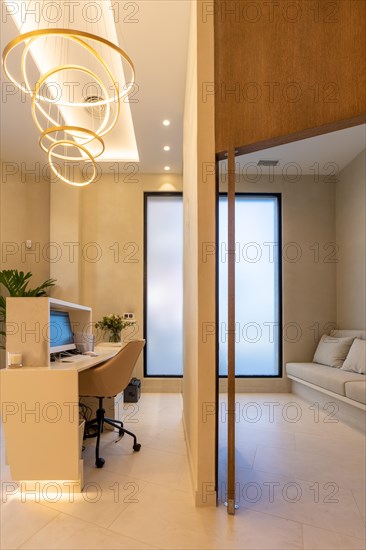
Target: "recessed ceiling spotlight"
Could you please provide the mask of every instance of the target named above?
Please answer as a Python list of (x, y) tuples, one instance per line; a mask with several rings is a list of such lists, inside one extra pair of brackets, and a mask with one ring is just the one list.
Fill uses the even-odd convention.
[(170, 146), (164, 146), (163, 150), (164, 148), (164, 152), (165, 150), (166, 152), (170, 151)]
[(170, 125), (170, 121), (167, 119), (163, 121), (163, 125), (165, 126), (169, 126)]
[(170, 171), (171, 169), (171, 167), (169, 166), (165, 166), (164, 169), (166, 171)]

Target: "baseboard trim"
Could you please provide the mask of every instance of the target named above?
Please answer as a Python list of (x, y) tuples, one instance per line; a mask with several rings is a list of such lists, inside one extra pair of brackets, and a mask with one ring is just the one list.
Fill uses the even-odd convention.
[(143, 378), (141, 382), (142, 387), (142, 391), (149, 393), (182, 393), (182, 378)]

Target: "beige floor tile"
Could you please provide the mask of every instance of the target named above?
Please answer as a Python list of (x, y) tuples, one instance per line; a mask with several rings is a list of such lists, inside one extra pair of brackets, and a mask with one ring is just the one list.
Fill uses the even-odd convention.
[[(237, 431), (240, 432), (240, 425), (251, 425), (261, 428), (294, 433), (305, 433), (322, 435), (325, 428), (329, 435), (336, 437), (349, 433), (350, 428), (339, 421), (336, 414), (333, 419), (329, 417), (330, 408), (328, 412), (317, 406), (315, 404), (309, 403), (292, 394), (237, 394), (236, 399), (237, 404), (236, 408), (238, 421), (237, 424)], [(226, 417), (220, 414), (221, 420)], [(334, 423), (329, 421), (334, 419)]]
[(140, 401), (134, 404), (124, 404), (124, 418), (121, 419), (126, 423), (126, 428), (132, 431), (138, 431), (138, 426), (145, 427), (152, 427), (155, 429), (161, 429), (161, 425), (165, 427), (176, 425), (182, 418), (182, 398), (181, 394), (146, 394), (142, 393)]
[(19, 489), (19, 482), (13, 481), (12, 478), (9, 466), (3, 466), (1, 469), (0, 479), (1, 479), (0, 487), (0, 491), (1, 501), (4, 502), (7, 495), (15, 494)]
[(303, 548), (301, 525), (295, 522), (242, 508), (236, 511), (235, 517), (223, 518), (221, 526), (226, 534), (226, 543), (217, 547), (225, 549), (229, 548), (241, 550), (295, 550)]
[(271, 429), (271, 423), (266, 428), (260, 427), (255, 424), (242, 423), (237, 426), (236, 433), (236, 440), (239, 446), (243, 442), (254, 444), (262, 444), (279, 448), (291, 449), (295, 449), (295, 434), (286, 431), (275, 429), (277, 428)]
[[(363, 538), (365, 533), (364, 524), (351, 491), (339, 488), (335, 485), (328, 486), (315, 480), (310, 482), (299, 479), (263, 472), (259, 472), (253, 469), (238, 469), (236, 479), (236, 494), (239, 505), (245, 508), (282, 518), (304, 523), (358, 538)], [(221, 500), (225, 498), (226, 485), (219, 483), (219, 489)]]
[[(102, 495), (93, 504), (80, 495), (74, 503), (18, 503), (14, 497), (0, 507), (8, 518), (4, 549), (22, 546), (34, 550), (45, 548), (105, 548), (152, 548), (249, 550), (260, 549), (303, 549), (303, 539), (307, 550), (319, 549), (358, 548), (364, 533), (363, 515), (365, 509), (361, 467), (365, 454), (363, 435), (341, 423), (327, 423), (324, 411), (317, 411), (296, 396), (285, 394), (237, 395), (240, 419), (236, 426), (237, 456), (237, 480), (239, 485), (240, 507), (235, 517), (228, 516), (226, 508), (194, 508), (193, 498), (182, 423), (182, 399), (180, 394), (143, 394), (139, 403), (126, 405), (124, 413), (125, 427), (136, 433), (143, 446), (139, 454), (132, 451), (132, 440), (127, 436), (115, 444), (116, 433), (106, 432), (102, 436), (101, 455), (107, 460), (104, 469), (96, 469), (94, 465), (95, 440), (87, 440), (84, 455), (85, 481), (96, 485), (89, 487), (88, 494), (91, 500), (99, 489)], [(224, 409), (220, 414), (220, 454), (219, 469), (221, 476), (219, 491), (222, 495), (226, 489), (222, 482), (226, 474), (226, 453), (225, 446), (227, 426)], [(290, 486), (284, 496), (282, 492), (287, 483), (297, 483), (302, 492), (299, 502), (288, 502), (294, 493)], [(329, 481), (340, 487), (334, 504), (326, 501), (334, 487), (323, 485)], [(3, 464), (1, 471), (4, 482), (11, 481), (9, 468)], [(274, 502), (268, 498), (269, 484), (280, 483), (274, 489)], [(256, 483), (264, 491), (260, 499), (253, 499)], [(310, 485), (319, 483), (319, 502), (315, 502), (316, 486)], [(291, 422), (291, 413), (299, 414), (298, 422)], [(258, 421), (252, 423), (253, 413), (259, 412)]]
[(331, 459), (313, 452), (310, 447), (307, 452), (280, 449), (259, 445), (257, 451), (254, 463), (253, 468), (260, 471), (270, 472), (310, 481), (316, 481), (324, 483), (329, 482), (333, 482), (346, 489), (357, 490), (365, 485), (366, 478), (366, 474), (364, 466), (364, 461), (358, 458), (354, 459), (351, 452), (348, 461), (335, 456)]
[(66, 549), (75, 550), (112, 550), (116, 549), (125, 550), (145, 550), (154, 548), (135, 539), (126, 537), (96, 526), (90, 523), (62, 514), (57, 517), (20, 547), (32, 550), (36, 549), (43, 550), (62, 550)]
[(140, 492), (145, 487), (146, 482), (130, 478), (96, 468), (85, 470), (85, 484), (82, 493), (75, 493), (72, 495), (66, 495), (62, 498), (54, 502), (46, 497), (41, 499), (41, 504), (55, 510), (92, 523), (101, 527), (108, 527), (124, 508), (138, 501)]
[[(102, 455), (106, 461), (102, 471), (108, 471), (114, 473), (121, 473), (130, 478), (135, 478), (144, 481), (156, 483), (169, 487), (184, 490), (191, 491), (191, 482), (187, 456), (181, 454), (163, 451), (151, 448), (147, 446), (142, 447), (140, 452), (136, 453), (132, 453), (128, 451), (123, 452), (122, 448), (118, 449), (118, 445), (112, 442), (108, 445), (104, 445)], [(93, 466), (93, 461), (87, 465)]]
[[(104, 457), (105, 454), (113, 454), (117, 456), (123, 457), (136, 454), (133, 450), (133, 438), (126, 434), (119, 440), (118, 432), (116, 431), (105, 430), (101, 436), (100, 447), (100, 456)], [(95, 451), (96, 441), (95, 437), (90, 439), (84, 440), (84, 449), (82, 455), (85, 464), (91, 467), (95, 467)], [(143, 449), (155, 436), (155, 432), (151, 432), (145, 427), (144, 429), (140, 429), (135, 431), (138, 441)]]
[(365, 486), (359, 491), (352, 491), (356, 503), (361, 515), (366, 523), (366, 488)]
[(150, 447), (150, 448), (167, 452), (176, 453), (181, 454), (187, 456), (187, 449), (186, 445), (184, 432), (182, 423), (180, 422), (179, 424), (174, 426), (161, 429), (154, 436), (149, 438), (149, 440), (145, 442), (144, 446)]
[[(149, 447), (154, 449), (186, 455), (186, 447), (183, 428), (180, 415), (177, 419), (166, 421), (162, 421), (155, 420), (155, 425), (149, 418), (149, 423), (141, 420), (141, 418), (131, 418), (131, 422), (124, 422), (124, 427), (135, 434), (142, 448)], [(102, 435), (100, 447), (100, 453), (102, 457), (106, 448), (108, 453), (120, 454), (133, 453), (133, 440), (127, 433), (121, 440), (116, 443), (118, 436), (118, 431), (113, 432), (106, 429)], [(92, 438), (84, 441), (85, 449), (83, 452), (83, 458), (89, 462), (94, 462), (94, 456), (96, 440)], [(165, 413), (167, 417), (169, 413)], [(137, 422), (132, 421), (137, 419)]]
[(194, 506), (192, 495), (188, 493), (166, 488), (159, 485), (150, 484), (142, 491), (140, 501), (136, 507), (127, 509), (111, 524), (111, 529), (129, 536), (134, 532), (139, 531), (142, 540), (160, 548), (173, 548), (177, 549), (206, 547), (210, 536), (205, 532), (200, 513)]
[(1, 505), (1, 548), (4, 550), (9, 550), (17, 548), (30, 537), (35, 534), (52, 520), (58, 516), (58, 512), (45, 507), (31, 501), (21, 502), (20, 497), (9, 497), (6, 502)]
[(267, 549), (293, 549), (302, 548), (302, 536), (300, 524), (290, 521), (243, 509), (238, 511), (238, 515), (234, 518), (227, 515), (226, 508), (195, 508), (190, 494), (170, 489), (151, 485), (142, 490), (140, 503), (135, 507), (124, 510), (110, 528), (129, 536), (138, 529), (143, 540), (161, 548), (172, 549)]
[[(244, 468), (252, 468), (257, 448), (257, 446), (249, 443), (240, 443), (240, 445), (237, 444), (236, 451), (236, 466)], [(228, 451), (226, 443), (220, 442), (219, 455), (219, 464), (226, 465), (227, 463), (227, 453)]]
[[(312, 453), (331, 458), (331, 459), (343, 464), (345, 461), (355, 463), (364, 466), (366, 447), (366, 441), (364, 435), (359, 432), (352, 432), (351, 430), (342, 436), (342, 445), (339, 439), (328, 436), (324, 437), (325, 434), (319, 435), (299, 433), (294, 434), (297, 451), (308, 453), (310, 448)], [(350, 454), (350, 445), (353, 451)]]
[(338, 533), (336, 533), (306, 525), (303, 525), (303, 530), (304, 550), (364, 550), (366, 541)]

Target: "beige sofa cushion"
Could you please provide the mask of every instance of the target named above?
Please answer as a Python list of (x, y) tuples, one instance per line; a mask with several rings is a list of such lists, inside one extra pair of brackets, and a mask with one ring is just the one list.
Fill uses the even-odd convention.
[(356, 338), (353, 343), (345, 360), (341, 369), (342, 370), (364, 374), (366, 369), (366, 340), (363, 340)]
[(313, 363), (287, 363), (286, 368), (287, 374), (292, 375), (303, 380), (338, 394), (345, 396), (345, 384), (348, 382), (361, 381), (365, 381), (365, 376), (360, 374), (352, 373), (338, 369), (333, 369), (327, 366)]
[(332, 335), (330, 336), (341, 337), (349, 337), (351, 336), (355, 338), (358, 338), (366, 340), (366, 331), (364, 330), (356, 330), (342, 329), (338, 329), (336, 330), (332, 330), (330, 334)]
[(320, 340), (313, 359), (314, 362), (320, 364), (338, 368), (342, 366), (352, 344), (354, 337), (336, 337), (327, 335), (323, 335)]
[(345, 386), (346, 396), (349, 398), (364, 404), (366, 404), (366, 380), (362, 381), (346, 382)]

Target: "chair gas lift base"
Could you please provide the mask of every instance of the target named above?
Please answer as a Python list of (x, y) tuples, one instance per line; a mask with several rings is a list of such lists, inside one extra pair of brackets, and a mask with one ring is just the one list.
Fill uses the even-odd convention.
[[(97, 438), (95, 454), (96, 452), (96, 459), (95, 464), (97, 468), (102, 468), (106, 460), (99, 456), (100, 437), (104, 427), (104, 423), (106, 423), (113, 427), (118, 429), (118, 434), (119, 436), (115, 443), (119, 442), (126, 433), (134, 439), (133, 450), (137, 453), (141, 448), (141, 444), (137, 442), (136, 435), (123, 427), (123, 422), (118, 420), (113, 420), (109, 418), (105, 417), (105, 410), (103, 407), (103, 397), (98, 397), (99, 402), (99, 406), (96, 412), (96, 418), (93, 419), (86, 422), (84, 439), (92, 438), (96, 437)], [(94, 433), (89, 433), (94, 427), (95, 429)]]
[(102, 364), (93, 368), (83, 371), (79, 373), (79, 392), (81, 396), (90, 397), (97, 396), (99, 403), (95, 418), (86, 422), (84, 439), (95, 437), (97, 438), (95, 451), (96, 461), (95, 463), (97, 468), (102, 468), (106, 461), (99, 456), (100, 439), (105, 423), (117, 429), (119, 436), (116, 443), (126, 434), (130, 435), (134, 440), (133, 449), (136, 452), (140, 451), (142, 445), (137, 442), (136, 435), (124, 428), (122, 421), (112, 419), (105, 417), (105, 410), (103, 406), (103, 399), (107, 397), (114, 397), (128, 386), (135, 366), (138, 358), (145, 344), (145, 340), (135, 340), (127, 343), (114, 357)]

